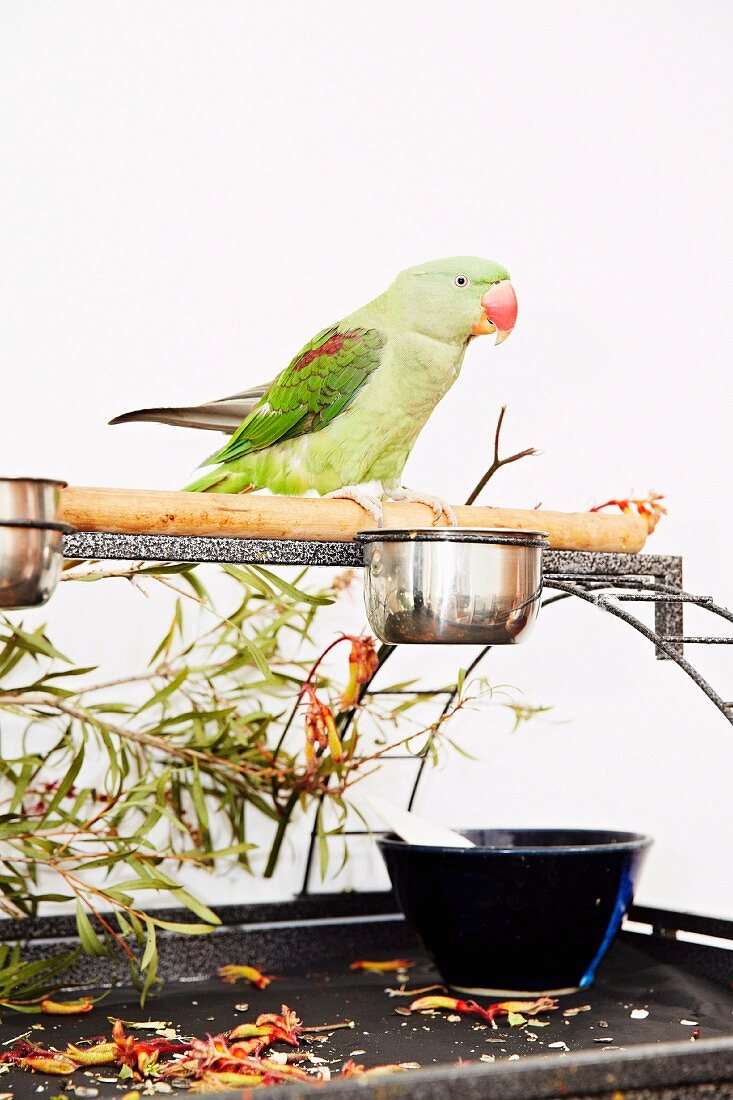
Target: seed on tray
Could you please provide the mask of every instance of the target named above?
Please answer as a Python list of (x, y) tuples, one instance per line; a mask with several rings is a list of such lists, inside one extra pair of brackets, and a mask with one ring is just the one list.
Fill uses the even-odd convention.
[(630, 1014), (630, 1018), (635, 1019), (646, 1019), (649, 1015), (649, 1011), (646, 1009), (634, 1009)]

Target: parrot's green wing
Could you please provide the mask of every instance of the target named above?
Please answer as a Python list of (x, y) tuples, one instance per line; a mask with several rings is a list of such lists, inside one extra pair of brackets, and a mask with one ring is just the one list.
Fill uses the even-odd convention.
[(324, 330), (308, 343), (271, 385), (253, 411), (245, 419), (225, 446), (204, 463), (230, 462), (283, 440), (322, 429), (345, 409), (381, 362), (386, 336), (376, 329), (351, 328), (335, 325)]

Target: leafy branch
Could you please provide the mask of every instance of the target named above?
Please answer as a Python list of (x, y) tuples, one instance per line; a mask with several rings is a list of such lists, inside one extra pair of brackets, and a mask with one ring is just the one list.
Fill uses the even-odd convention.
[[(146, 666), (113, 678), (89, 663), (76, 664), (56, 648), (43, 625), (33, 630), (0, 616), (0, 715), (4, 715), (0, 784), (0, 912), (15, 920), (35, 915), (44, 902), (65, 903), (75, 910), (81, 950), (126, 963), (144, 998), (157, 982), (156, 930), (203, 934), (216, 928), (218, 917), (181, 881), (180, 871), (188, 866), (210, 871), (228, 862), (251, 874), (262, 857), (266, 874), (274, 872), (287, 831), (313, 801), (333, 807), (334, 823), (320, 837), (322, 871), (328, 871), (327, 843), (344, 829), (349, 789), (373, 772), (391, 749), (437, 755), (444, 724), (460, 710), (490, 696), (487, 685), (459, 689), (453, 705), (429, 728), (412, 718), (411, 709), (425, 696), (366, 697), (366, 689), (391, 647), (374, 648), (371, 639), (340, 635), (320, 652), (314, 640), (322, 609), (335, 601), (353, 578), (342, 573), (314, 591), (304, 571), (292, 583), (261, 567), (227, 565), (213, 571), (227, 590), (227, 605), (222, 611), (193, 566), (136, 564), (108, 570), (97, 563), (69, 563), (63, 579), (86, 583), (121, 581), (144, 593), (161, 586), (173, 602), (172, 615)], [(76, 955), (27, 964), (15, 949), (0, 955), (0, 995), (5, 1004), (30, 1011), (73, 962)], [(175, 902), (190, 912), (186, 920), (164, 920), (144, 897)], [(269, 850), (259, 851), (263, 825), (272, 829)], [(325, 665), (344, 673), (333, 681)]]

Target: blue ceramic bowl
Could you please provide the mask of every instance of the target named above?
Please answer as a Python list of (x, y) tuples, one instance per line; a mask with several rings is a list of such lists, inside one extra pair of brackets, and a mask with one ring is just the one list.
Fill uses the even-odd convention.
[(447, 984), (461, 992), (483, 995), (529, 995), (570, 993), (589, 986), (631, 903), (637, 879), (651, 839), (637, 833), (563, 829), (466, 830), (463, 835), (475, 843), (474, 849), (408, 845), (393, 835), (379, 842), (400, 905), (409, 923), (418, 934)]

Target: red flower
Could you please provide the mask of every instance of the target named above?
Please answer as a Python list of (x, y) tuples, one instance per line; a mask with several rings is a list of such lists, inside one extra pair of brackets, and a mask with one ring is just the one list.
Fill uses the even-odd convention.
[(612, 499), (590, 509), (591, 512), (597, 512), (610, 507), (617, 507), (624, 513), (630, 515), (638, 514), (645, 521), (648, 533), (652, 533), (662, 516), (667, 514), (667, 509), (660, 503), (664, 498), (663, 494), (650, 492), (648, 497), (643, 499)]
[(306, 747), (306, 759), (309, 770), (314, 766), (316, 745), (322, 749), (328, 748), (335, 763), (340, 763), (343, 759), (343, 747), (337, 730), (333, 713), (330, 707), (319, 699), (315, 689), (312, 684), (306, 683), (303, 688), (303, 693), (308, 696), (309, 701), (305, 717)]
[(379, 667), (379, 660), (375, 647), (374, 639), (368, 636), (346, 636), (351, 642), (351, 649), (349, 657), (349, 679), (342, 700), (343, 709), (353, 707), (358, 701), (361, 687), (370, 682)]

